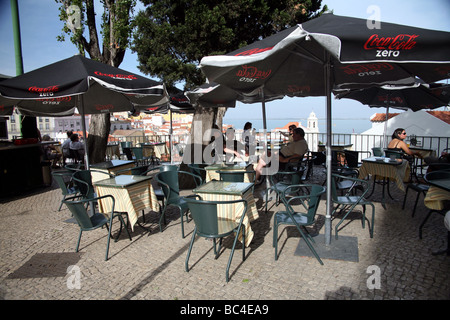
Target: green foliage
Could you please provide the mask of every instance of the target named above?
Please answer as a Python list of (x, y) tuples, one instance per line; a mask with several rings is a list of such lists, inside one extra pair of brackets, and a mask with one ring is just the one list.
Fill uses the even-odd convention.
[(321, 0), (227, 0), (205, 0), (142, 0), (146, 6), (145, 10), (138, 13), (135, 20), (136, 28), (133, 35), (132, 49), (137, 52), (139, 61), (139, 69), (143, 72), (159, 78), (169, 87), (173, 86), (178, 82), (185, 82), (186, 90), (204, 83), (205, 79), (201, 72), (197, 67), (202, 57), (209, 55), (224, 54), (294, 25), (309, 20), (327, 10), (326, 5), (321, 10)]

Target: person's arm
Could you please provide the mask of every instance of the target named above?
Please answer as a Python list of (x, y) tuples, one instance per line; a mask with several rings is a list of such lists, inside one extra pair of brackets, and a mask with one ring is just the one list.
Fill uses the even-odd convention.
[(420, 152), (416, 151), (418, 152), (411, 151), (404, 141), (401, 141), (398, 145), (405, 153), (411, 156), (417, 156), (421, 158), (422, 157), (420, 153)]

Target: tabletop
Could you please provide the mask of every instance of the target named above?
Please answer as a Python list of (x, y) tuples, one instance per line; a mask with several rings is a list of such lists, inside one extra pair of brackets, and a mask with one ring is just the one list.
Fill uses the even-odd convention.
[(390, 158), (380, 157), (370, 157), (368, 158), (362, 159), (362, 162), (382, 164), (395, 166), (400, 165), (404, 162), (403, 161), (402, 159), (398, 159), (392, 160)]
[(253, 183), (240, 182), (234, 182), (214, 181), (210, 181), (193, 190), (193, 193), (204, 193), (217, 194), (236, 195), (241, 196), (247, 192), (247, 191), (253, 187)]
[(128, 160), (109, 160), (111, 161), (107, 161), (95, 164), (90, 165), (91, 168), (94, 169), (109, 169), (130, 164), (132, 164), (135, 162)]
[(141, 182), (143, 181), (152, 179), (152, 176), (148, 176), (126, 175), (120, 175), (115, 177), (107, 179), (100, 180), (95, 182), (93, 182), (94, 186), (112, 187), (117, 188), (125, 188)]

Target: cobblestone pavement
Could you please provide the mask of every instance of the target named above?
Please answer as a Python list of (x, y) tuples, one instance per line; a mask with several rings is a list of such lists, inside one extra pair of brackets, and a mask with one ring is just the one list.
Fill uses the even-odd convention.
[[(65, 221), (71, 217), (67, 208), (57, 211), (61, 198), (60, 190), (54, 185), (25, 195), (9, 199), (0, 199), (0, 298), (8, 300), (52, 299), (57, 300), (81, 299), (136, 300), (146, 299), (159, 300), (326, 300), (345, 299), (349, 300), (418, 299), (450, 300), (450, 257), (443, 255), (433, 256), (432, 251), (445, 248), (447, 244), (447, 233), (440, 215), (433, 215), (425, 226), (422, 241), (418, 236), (418, 227), (428, 211), (420, 200), (415, 217), (410, 217), (416, 194), (410, 192), (405, 210), (401, 209), (404, 194), (393, 185), (392, 190), (395, 200), (387, 199), (387, 211), (381, 207), (379, 189), (372, 198), (376, 206), (375, 231), (371, 240), (368, 228), (362, 229), (360, 221), (352, 221), (338, 235), (357, 237), (359, 262), (325, 259), (322, 267), (315, 258), (293, 255), (301, 239), (298, 232), (293, 227), (283, 227), (279, 242), (280, 253), (278, 261), (274, 261), (274, 250), (272, 246), (272, 228), (274, 207), (266, 214), (261, 211), (259, 219), (250, 223), (256, 235), (246, 252), (247, 258), (242, 262), (241, 246), (237, 248), (230, 270), (230, 282), (225, 282), (225, 270), (231, 247), (231, 240), (225, 241), (225, 249), (215, 261), (210, 241), (200, 238), (196, 239), (190, 261), (190, 271), (186, 272), (183, 266), (194, 226), (193, 221), (185, 225), (187, 237), (182, 240), (179, 213), (175, 210), (169, 211), (167, 228), (161, 233), (157, 224), (157, 213), (147, 211), (145, 226), (151, 228), (150, 233), (136, 225), (130, 242), (123, 232), (118, 242), (111, 242), (109, 261), (104, 261), (107, 232), (103, 229), (83, 233), (80, 255), (75, 258), (76, 268), (53, 276), (46, 275), (45, 268), (49, 271), (65, 259), (64, 253), (74, 253), (79, 230), (77, 225)], [(325, 201), (322, 200), (318, 213), (317, 232), (324, 234)], [(30, 259), (49, 253), (56, 254), (56, 261), (32, 263)], [(44, 273), (33, 272), (33, 265), (44, 269)], [(256, 188), (255, 196), (260, 197), (261, 189)], [(18, 272), (28, 266), (28, 274)], [(262, 208), (262, 199), (258, 199), (258, 207)], [(379, 289), (373, 286), (379, 282)]]

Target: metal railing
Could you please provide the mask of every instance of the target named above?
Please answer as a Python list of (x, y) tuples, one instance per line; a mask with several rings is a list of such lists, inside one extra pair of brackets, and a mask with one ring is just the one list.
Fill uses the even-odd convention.
[[(383, 147), (384, 140), (382, 135), (349, 134), (333, 133), (331, 145), (351, 145), (346, 149), (357, 151), (362, 151), (367, 154), (367, 152), (372, 153), (372, 147)], [(417, 141), (416, 146), (428, 149), (432, 149), (436, 151), (438, 157), (444, 149), (450, 148), (450, 137), (422, 136), (415, 136)], [(149, 135), (147, 136), (125, 137), (119, 137), (119, 141), (131, 141), (134, 146), (138, 146), (140, 143), (155, 142), (165, 142), (169, 145), (170, 135)], [(319, 151), (319, 144), (326, 144), (327, 140), (327, 133), (306, 133), (305, 137), (311, 151)], [(182, 155), (190, 134), (184, 134), (182, 135), (173, 135), (173, 141), (175, 148), (175, 152)], [(272, 141), (281, 141), (288, 139), (279, 132), (267, 132), (267, 138), (268, 144)], [(256, 141), (264, 141), (264, 133), (256, 133)], [(241, 135), (236, 132), (236, 139), (241, 140)], [(392, 138), (386, 135), (386, 141), (389, 142)], [(405, 143), (411, 143), (407, 139)]]

